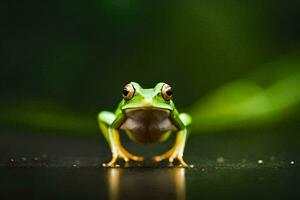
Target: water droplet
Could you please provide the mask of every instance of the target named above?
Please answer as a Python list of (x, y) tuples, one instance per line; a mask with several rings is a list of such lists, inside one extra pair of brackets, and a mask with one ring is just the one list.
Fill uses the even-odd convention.
[(290, 164), (293, 165), (296, 163), (294, 161), (290, 161)]
[(74, 167), (77, 167), (77, 165), (75, 164), (71, 165)]
[(263, 160), (258, 160), (257, 163), (259, 164), (263, 164), (264, 163)]
[(217, 159), (217, 163), (224, 163), (225, 161), (226, 160), (222, 157), (218, 157)]
[(10, 162), (13, 162), (11, 163), (15, 162), (15, 159), (14, 158), (10, 158)]

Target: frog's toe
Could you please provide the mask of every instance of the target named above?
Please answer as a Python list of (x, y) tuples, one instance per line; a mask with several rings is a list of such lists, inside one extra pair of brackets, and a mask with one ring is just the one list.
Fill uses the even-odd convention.
[(190, 166), (184, 161), (182, 156), (178, 156), (177, 159), (178, 160), (180, 165), (178, 166), (186, 167)]
[(139, 156), (134, 156), (136, 155), (132, 156), (122, 156), (122, 157), (127, 164), (130, 160), (137, 161), (144, 161), (144, 158)]
[(105, 167), (120, 167), (120, 165), (116, 164), (116, 162), (118, 158), (117, 156), (114, 156), (110, 162), (108, 163), (103, 163), (102, 166)]
[(144, 161), (144, 157), (138, 156), (132, 156), (131, 159), (135, 161)]
[(170, 162), (168, 163), (173, 163), (175, 158), (176, 157), (170, 156), (172, 157), (169, 157), (168, 161)]
[(174, 152), (174, 148), (171, 149), (165, 153), (157, 156), (152, 157), (152, 160), (156, 162), (159, 162), (165, 159), (169, 158), (170, 160), (170, 158)]
[(130, 161), (130, 159), (128, 157), (124, 156), (122, 156), (122, 157), (125, 162), (126, 163)]
[(138, 161), (142, 161), (145, 159), (142, 157), (131, 154), (129, 156), (128, 154), (126, 155), (123, 153), (121, 153), (120, 157), (126, 162), (124, 163), (127, 163), (131, 160)]
[(186, 164), (180, 164), (176, 167), (183, 168), (193, 168), (194, 166), (195, 165), (191, 165), (184, 163)]
[(183, 157), (181, 156), (175, 156), (177, 157), (171, 156), (169, 159), (169, 163), (172, 164), (173, 164), (174, 160), (177, 159), (179, 163), (178, 167), (185, 168), (192, 168), (195, 166), (187, 164), (183, 159)]
[(194, 165), (184, 164), (179, 164), (178, 167), (181, 168), (194, 168)]
[(194, 166), (195, 165), (190, 165), (186, 163), (183, 159), (183, 157), (177, 157), (177, 158), (179, 162), (179, 163), (178, 167), (187, 168), (193, 168)]
[(155, 156), (151, 158), (154, 162), (159, 162), (165, 159), (167, 159), (163, 156)]
[(119, 149), (120, 147), (120, 152), (119, 152), (121, 157), (123, 158), (125, 162), (129, 162), (129, 160), (139, 161), (143, 161), (144, 159), (143, 157), (137, 156), (127, 151), (124, 147), (120, 146)]
[(103, 162), (102, 167), (111, 168), (116, 168), (121, 167), (119, 166), (121, 165), (117, 164), (104, 163)]
[(174, 166), (173, 162), (169, 162), (168, 165), (168, 167), (173, 168)]

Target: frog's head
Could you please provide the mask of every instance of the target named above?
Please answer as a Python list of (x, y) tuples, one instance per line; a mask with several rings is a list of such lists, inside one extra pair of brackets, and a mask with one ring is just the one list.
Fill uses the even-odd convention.
[(130, 109), (157, 109), (168, 110), (172, 112), (174, 108), (174, 105), (172, 101), (172, 90), (171, 86), (163, 82), (157, 83), (155, 87), (146, 89), (142, 88), (138, 83), (134, 82), (127, 83), (124, 87), (122, 92), (123, 98), (121, 109), (123, 110)]

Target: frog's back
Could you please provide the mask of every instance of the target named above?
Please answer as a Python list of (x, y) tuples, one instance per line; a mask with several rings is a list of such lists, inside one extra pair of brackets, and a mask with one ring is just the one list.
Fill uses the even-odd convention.
[(177, 130), (176, 126), (173, 123), (170, 117), (170, 110), (154, 109), (129, 109), (125, 111), (126, 119), (124, 123), (120, 127), (120, 129), (125, 130), (128, 134), (131, 139), (137, 142), (142, 143), (152, 143), (156, 142), (161, 141), (168, 132)]

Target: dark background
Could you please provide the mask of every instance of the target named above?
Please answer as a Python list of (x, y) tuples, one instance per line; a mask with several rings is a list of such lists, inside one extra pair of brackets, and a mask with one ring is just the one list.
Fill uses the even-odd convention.
[[(114, 110), (121, 97), (120, 92), (123, 85), (130, 81), (136, 81), (145, 87), (152, 87), (161, 80), (170, 83), (175, 89), (175, 102), (179, 110), (192, 111), (198, 102), (205, 103), (204, 99), (226, 85), (233, 83), (242, 89), (236, 91), (231, 88), (225, 93), (234, 94), (223, 106), (227, 106), (237, 98), (243, 98), (250, 86), (243, 87), (238, 81), (247, 81), (263, 90), (295, 74), (299, 75), (299, 46), (300, 42), (299, 3), (295, 1), (283, 2), (258, 1), (246, 2), (237, 1), (217, 2), (191, 1), (182, 2), (178, 1), (116, 1), (51, 1), (47, 2), (33, 1), (11, 1), (7, 3), (1, 3), (2, 26), (1, 31), (1, 119), (4, 125), (11, 123), (16, 126), (32, 127), (61, 130), (65, 131), (66, 127), (56, 124), (60, 117), (66, 121), (71, 129), (73, 119), (81, 120), (79, 127), (86, 129), (92, 124), (91, 119), (102, 109)], [(291, 103), (280, 110), (296, 106), (299, 111), (299, 96), (298, 80), (286, 83), (280, 94), (285, 95), (282, 100)], [(278, 95), (269, 97), (271, 102), (267, 106), (276, 107)], [(96, 132), (96, 125), (88, 131)], [(255, 104), (253, 108), (257, 110), (261, 108)], [(46, 115), (48, 120), (39, 120)], [(223, 101), (224, 95), (217, 100)], [(271, 95), (276, 91), (270, 91)]]
[[(187, 143), (185, 157), (188, 162), (195, 164), (196, 169), (186, 171), (186, 197), (201, 197), (197, 192), (199, 188), (206, 188), (205, 198), (214, 193), (217, 197), (232, 198), (243, 198), (258, 191), (262, 192), (262, 197), (285, 198), (298, 195), (291, 185), (297, 186), (298, 180), (300, 113), (300, 3), (296, 1), (257, 1), (245, 2), (236, 0), (222, 1), (148, 1), (126, 0), (66, 1), (9, 1), (0, 3), (1, 26), (0, 31), (0, 89), (0, 152), (3, 180), (8, 183), (2, 198), (9, 198), (10, 194), (17, 191), (26, 197), (54, 194), (54, 186), (62, 176), (65, 184), (77, 188), (83, 179), (72, 180), (73, 173), (90, 177), (109, 176), (109, 171), (94, 169), (111, 157), (108, 147), (98, 128), (96, 117), (100, 110), (114, 110), (121, 99), (122, 86), (127, 82), (136, 81), (146, 88), (154, 87), (156, 83), (162, 81), (170, 83), (175, 90), (174, 101), (178, 109), (192, 114), (191, 135)], [(130, 150), (149, 157), (166, 149), (172, 145), (172, 141), (159, 145), (141, 146), (134, 144), (124, 136), (124, 143)], [(159, 178), (164, 172), (133, 171), (123, 172), (125, 185), (136, 178), (152, 185), (159, 184), (150, 177)], [(92, 184), (109, 186), (106, 179), (91, 179)], [(176, 194), (163, 187), (156, 191), (169, 197)], [(247, 179), (253, 190), (239, 187)], [(98, 190), (94, 187), (82, 189), (91, 194)], [(65, 195), (73, 193), (81, 194), (78, 189), (66, 191)], [(45, 186), (39, 186), (39, 180), (45, 180)], [(132, 194), (123, 188), (121, 194)], [(223, 171), (215, 171), (221, 163)], [(83, 168), (73, 170), (74, 164)], [(56, 171), (56, 167), (68, 168)], [(93, 168), (92, 172), (83, 167)], [(28, 182), (34, 178), (38, 182)], [(224, 183), (229, 179), (229, 187)], [(263, 165), (257, 163), (261, 158)], [(169, 174), (177, 176), (175, 171)], [(201, 170), (208, 170), (207, 175)], [(20, 182), (19, 175), (24, 176)]]

